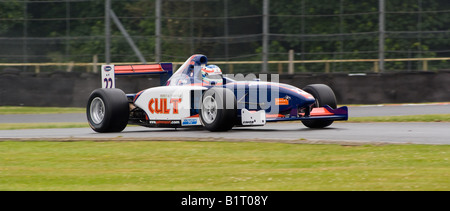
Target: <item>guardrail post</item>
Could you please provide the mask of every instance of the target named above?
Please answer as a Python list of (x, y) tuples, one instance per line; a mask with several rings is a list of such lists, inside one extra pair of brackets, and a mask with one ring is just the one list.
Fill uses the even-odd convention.
[(327, 62), (325, 64), (325, 71), (326, 73), (330, 73), (330, 64), (331, 63)]
[(68, 64), (66, 72), (72, 72), (72, 70), (74, 66), (74, 62), (72, 61)]
[(427, 60), (423, 60), (422, 63), (422, 67), (423, 71), (428, 71), (428, 61)]
[(41, 66), (37, 65), (35, 67), (35, 72), (36, 74), (40, 73), (40, 67)]
[[(283, 68), (282, 63), (278, 63), (278, 74), (282, 74), (283, 70)], [(289, 74), (293, 74), (290, 72), (289, 70)]]
[(105, 62), (106, 64), (110, 64), (111, 60), (110, 58), (110, 54), (111, 46), (110, 48), (111, 42), (111, 26), (110, 22), (111, 18), (110, 16), (111, 4), (111, 0), (105, 0)]
[(294, 50), (292, 49), (290, 50), (289, 51), (289, 57), (288, 72), (290, 74), (294, 74)]
[(268, 68), (269, 40), (269, 0), (263, 0), (263, 15), (262, 26), (263, 24), (262, 31), (262, 39), (263, 37), (262, 44), (262, 73), (268, 73)]
[(93, 64), (92, 69), (93, 67), (92, 72), (94, 73), (98, 73), (98, 56), (96, 53), (93, 57)]
[(379, 72), (379, 65), (378, 67), (379, 62), (377, 61), (375, 62), (374, 63), (374, 72), (377, 73)]
[(161, 61), (161, 0), (156, 0), (155, 5), (155, 62), (158, 63)]
[(386, 71), (385, 70), (385, 64), (384, 66), (385, 60), (385, 32), (385, 0), (379, 0), (379, 45), (378, 49), (379, 53), (379, 66), (377, 69), (382, 72)]

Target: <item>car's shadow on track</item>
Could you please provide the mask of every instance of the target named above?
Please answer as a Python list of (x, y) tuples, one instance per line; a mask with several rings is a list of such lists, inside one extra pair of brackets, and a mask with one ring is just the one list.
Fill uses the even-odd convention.
[(147, 128), (143, 127), (138, 130), (127, 130), (120, 132), (123, 133), (147, 133), (151, 132), (166, 133), (180, 132), (187, 131), (208, 131), (205, 129), (200, 127), (198, 128)]
[(237, 132), (271, 132), (292, 131), (310, 132), (315, 131), (321, 131), (340, 130), (344, 130), (346, 129), (339, 128), (335, 128), (329, 127), (331, 128), (310, 128), (286, 129), (282, 129), (276, 128), (278, 129), (268, 128), (234, 128), (230, 131)]
[(190, 128), (144, 128), (137, 130), (125, 130), (120, 133), (175, 133), (192, 132), (196, 132), (196, 131), (204, 133), (236, 133), (259, 132), (296, 132), (294, 131), (303, 132), (307, 132), (328, 131), (332, 131), (347, 130), (344, 128), (331, 127), (321, 128), (281, 128), (259, 127), (235, 127), (231, 130), (227, 131), (215, 132), (211, 132), (202, 127), (194, 127)]

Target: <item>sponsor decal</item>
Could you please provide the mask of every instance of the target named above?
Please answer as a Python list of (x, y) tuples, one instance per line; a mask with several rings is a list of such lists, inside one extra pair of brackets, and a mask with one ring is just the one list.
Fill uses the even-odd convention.
[(275, 98), (275, 105), (289, 105), (289, 100), (285, 98)]
[(252, 120), (242, 121), (243, 126), (244, 125), (252, 124), (256, 123), (256, 118), (255, 120)]
[(180, 125), (180, 121), (176, 120), (152, 120), (148, 122), (150, 123), (148, 124), (157, 125)]
[(106, 71), (111, 71), (112, 69), (112, 67), (110, 66), (105, 66), (104, 69)]
[(177, 114), (179, 113), (178, 110), (178, 105), (181, 101), (181, 98), (172, 98), (170, 101), (171, 104), (172, 102), (173, 106), (173, 114)]
[(183, 120), (182, 125), (197, 125), (198, 123), (198, 119), (196, 118), (188, 118)]
[[(151, 113), (154, 114), (154, 113), (159, 114), (170, 114), (172, 109), (172, 111), (173, 114), (178, 114), (179, 112), (178, 105), (181, 101), (183, 99), (179, 98), (171, 98), (168, 102), (168, 99), (166, 98), (151, 98), (149, 101), (148, 108)], [(173, 109), (168, 108), (168, 103), (172, 104), (172, 108)]]
[(170, 121), (170, 124), (173, 125), (180, 125), (180, 121), (176, 121), (178, 120), (174, 121)]

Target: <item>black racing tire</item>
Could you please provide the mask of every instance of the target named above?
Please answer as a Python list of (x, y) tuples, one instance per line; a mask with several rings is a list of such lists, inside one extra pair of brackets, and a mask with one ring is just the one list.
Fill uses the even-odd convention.
[[(324, 84), (311, 84), (303, 88), (303, 90), (311, 94), (316, 100), (313, 106), (314, 107), (322, 107), (326, 105), (330, 106), (331, 108), (336, 109), (337, 107), (337, 103), (335, 95), (332, 89), (328, 86)], [(303, 120), (302, 122), (306, 127), (313, 128), (323, 128), (331, 125), (334, 121), (332, 120)]]
[(215, 132), (216, 131), (227, 131), (231, 129), (235, 125), (236, 119), (236, 114), (237, 106), (236, 99), (234, 94), (231, 90), (224, 88), (214, 87), (204, 92), (202, 98), (200, 113), (200, 118), (203, 125), (207, 130)]
[(86, 111), (88, 122), (91, 128), (95, 131), (100, 133), (113, 132), (120, 132), (124, 130), (128, 123), (129, 115), (129, 109), (128, 100), (125, 93), (119, 89), (107, 89), (101, 88), (93, 91), (90, 96), (87, 105)]

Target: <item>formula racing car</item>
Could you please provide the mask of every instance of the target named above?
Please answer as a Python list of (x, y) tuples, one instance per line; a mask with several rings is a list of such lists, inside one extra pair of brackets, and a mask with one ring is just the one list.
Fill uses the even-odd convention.
[[(247, 80), (231, 75), (224, 75), (218, 66), (209, 64), (206, 56), (198, 54), (192, 56), (172, 74), (172, 63), (128, 65), (102, 65), (102, 87), (93, 91), (88, 100), (86, 112), (90, 127), (97, 132), (120, 132), (129, 124), (151, 127), (165, 127), (172, 128), (201, 126), (210, 131), (227, 131), (236, 126), (264, 126), (267, 122), (286, 121), (300, 121), (308, 128), (323, 128), (329, 126), (336, 120), (348, 120), (348, 110), (346, 106), (337, 108), (336, 98), (331, 88), (323, 84), (317, 84), (307, 85), (302, 89), (283, 83), (263, 81), (259, 79)], [(161, 74), (161, 86), (149, 88), (133, 94), (125, 94), (122, 90), (115, 88), (115, 76), (120, 75), (135, 75), (138, 74)]]

